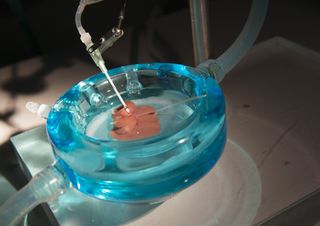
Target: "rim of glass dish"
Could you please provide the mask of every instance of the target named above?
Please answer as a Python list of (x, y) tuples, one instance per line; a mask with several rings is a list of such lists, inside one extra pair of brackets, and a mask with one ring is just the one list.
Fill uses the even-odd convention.
[[(182, 130), (174, 129), (168, 133), (164, 135), (159, 134), (154, 136), (151, 136), (146, 138), (130, 140), (101, 139), (86, 135), (86, 134), (80, 131), (74, 127), (73, 123), (69, 123), (70, 127), (73, 131), (83, 139), (93, 143), (100, 144), (123, 144), (128, 145), (139, 144), (143, 143), (144, 144), (152, 144), (162, 140), (171, 136), (176, 133), (181, 131), (185, 131), (188, 126), (184, 126)], [(187, 69), (192, 69), (196, 71), (196, 68), (194, 68), (180, 64), (170, 63), (148, 63), (146, 64), (136, 64), (123, 66), (111, 69), (108, 72), (111, 77), (117, 76), (127, 72), (131, 70), (137, 70), (135, 71), (144, 70), (156, 70), (163, 66), (174, 66), (179, 68), (173, 71), (178, 73), (180, 67), (184, 73), (179, 73), (181, 76), (189, 78), (197, 84), (197, 80), (198, 76), (202, 76), (198, 70), (197, 76), (188, 71)], [(62, 96), (68, 92), (72, 89), (77, 87), (81, 82), (87, 82), (85, 81), (94, 82), (100, 82), (104, 80), (103, 76), (102, 78), (98, 76), (103, 74), (101, 73), (97, 73), (77, 83), (68, 90)], [(187, 117), (184, 121), (194, 117), (196, 113), (198, 113), (200, 106), (202, 106), (204, 100), (200, 97), (196, 106), (193, 110), (194, 110), (191, 115)], [(196, 96), (202, 96), (197, 94)], [(193, 119), (190, 120), (193, 121)]]

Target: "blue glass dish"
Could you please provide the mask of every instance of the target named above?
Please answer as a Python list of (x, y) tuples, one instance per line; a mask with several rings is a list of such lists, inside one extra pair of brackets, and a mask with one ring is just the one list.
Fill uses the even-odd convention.
[[(153, 63), (132, 65), (111, 69), (109, 73), (122, 96), (126, 100), (130, 100), (139, 105), (144, 104), (150, 105), (156, 108), (160, 122), (161, 130), (160, 134), (139, 140), (119, 141), (110, 137), (109, 132), (112, 128), (111, 114), (114, 109), (120, 106), (119, 101), (103, 74), (98, 74), (78, 83), (57, 100), (48, 116), (47, 125), (47, 132), (53, 146), (57, 161), (57, 167), (62, 170), (75, 188), (86, 194), (105, 200), (124, 202), (160, 202), (194, 183), (206, 174), (217, 162), (223, 150), (226, 140), (225, 103), (223, 94), (216, 82), (207, 72), (182, 65), (176, 64)], [(137, 90), (131, 91), (132, 84), (136, 84)]]

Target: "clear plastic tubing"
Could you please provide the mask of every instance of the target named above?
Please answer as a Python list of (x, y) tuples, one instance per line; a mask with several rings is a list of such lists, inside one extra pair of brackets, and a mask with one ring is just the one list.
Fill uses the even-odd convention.
[(237, 38), (231, 46), (220, 56), (216, 59), (210, 59), (203, 63), (198, 66), (200, 68), (204, 68), (209, 69), (210, 74), (214, 76), (218, 83), (222, 81), (226, 73), (228, 73), (234, 66), (240, 62), (240, 61), (252, 46), (258, 35), (264, 21), (265, 16), (267, 11), (268, 0), (253, 0), (248, 18), (241, 32)]
[(64, 178), (60, 172), (54, 167), (50, 166), (38, 174), (24, 187), (18, 192), (7, 200), (0, 208), (0, 226), (12, 226), (18, 224), (21, 219), (30, 211), (35, 207), (40, 204), (53, 200), (64, 192), (68, 187)]

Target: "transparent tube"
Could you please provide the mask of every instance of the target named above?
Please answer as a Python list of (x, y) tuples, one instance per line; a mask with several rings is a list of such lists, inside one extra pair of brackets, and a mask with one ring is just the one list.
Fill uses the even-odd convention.
[(40, 204), (54, 199), (58, 196), (62, 194), (68, 187), (63, 176), (54, 166), (50, 166), (38, 174), (24, 187), (18, 192), (7, 200), (0, 208), (0, 226), (12, 226), (17, 224), (22, 218), (24, 216), (35, 207)]
[(92, 41), (90, 34), (87, 32), (85, 30), (82, 25), (81, 21), (81, 17), (84, 10), (87, 5), (89, 5), (97, 3), (103, 1), (101, 0), (80, 0), (76, 13), (75, 18), (75, 23), (79, 33), (81, 41), (88, 47), (92, 45), (93, 44)]
[(232, 45), (220, 56), (216, 59), (210, 59), (197, 67), (209, 69), (210, 74), (214, 76), (218, 83), (224, 78), (225, 74), (229, 72), (244, 56), (251, 47), (256, 39), (258, 35), (263, 24), (267, 9), (268, 4), (268, 0), (252, 0), (252, 3), (249, 15), (244, 27), (239, 35)]
[(94, 4), (99, 2), (103, 0), (80, 0), (76, 13), (75, 18), (75, 23), (78, 30), (80, 34), (81, 35), (86, 34), (86, 32), (82, 25), (81, 21), (81, 17), (85, 7), (86, 7), (86, 5)]
[(82, 25), (81, 21), (81, 17), (84, 10), (84, 9), (88, 3), (86, 1), (82, 0), (81, 0), (77, 9), (75, 17), (75, 23), (77, 28), (80, 35), (80, 38), (83, 43), (88, 47), (93, 44), (92, 41), (90, 34), (87, 32), (85, 30)]
[(80, 34), (81, 35), (85, 33), (86, 33), (86, 32), (83, 27), (81, 21), (81, 16), (84, 10), (85, 6), (86, 5), (81, 2), (83, 1), (80, 1), (79, 5), (76, 12), (75, 21), (76, 26)]

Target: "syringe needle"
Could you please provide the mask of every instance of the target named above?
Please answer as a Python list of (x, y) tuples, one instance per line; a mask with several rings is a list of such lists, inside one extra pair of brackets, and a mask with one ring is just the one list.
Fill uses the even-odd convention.
[(102, 61), (99, 61), (99, 65), (98, 65), (100, 69), (105, 75), (107, 79), (112, 87), (118, 98), (121, 103), (126, 111), (129, 113), (130, 113), (130, 111), (128, 107), (121, 96), (117, 89), (112, 80), (108, 74), (107, 70), (104, 64), (104, 61), (100, 60)]

